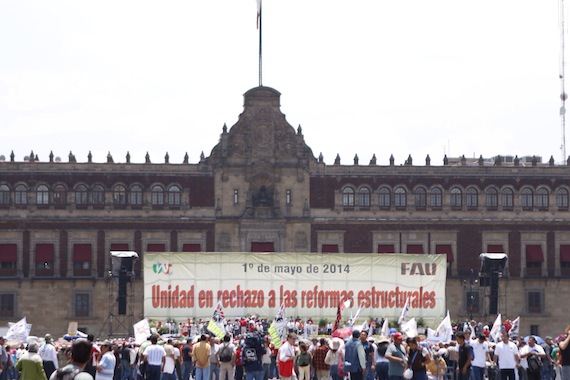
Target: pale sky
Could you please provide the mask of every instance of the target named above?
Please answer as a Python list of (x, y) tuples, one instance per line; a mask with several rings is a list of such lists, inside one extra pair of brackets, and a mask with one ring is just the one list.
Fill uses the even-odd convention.
[[(422, 165), (428, 153), (434, 165), (441, 165), (444, 153), (453, 156), (537, 155), (561, 161), (560, 85), (559, 74), (560, 40), (557, 0), (264, 0), (263, 5), (263, 84), (281, 92), (281, 109), (292, 127), (302, 126), (305, 139), (316, 157), (322, 152), (326, 163), (332, 165), (338, 152), (343, 164), (351, 164), (356, 153), (365, 166), (375, 153), (380, 165), (387, 165), (391, 153), (400, 165), (411, 153), (415, 165)], [(186, 151), (194, 164), (203, 150), (207, 157), (219, 138), (224, 123), (233, 127), (243, 109), (243, 93), (258, 85), (258, 36), (255, 0), (121, 1), (0, 0), (0, 154), (8, 157), (13, 149), (18, 162), (33, 150), (45, 162), (51, 150), (65, 162), (71, 150), (79, 162), (86, 162), (90, 150), (95, 162), (105, 162), (108, 150), (117, 162), (124, 162), (128, 150), (134, 162), (143, 162), (147, 150), (153, 163), (161, 163), (168, 151), (171, 163), (181, 163)]]

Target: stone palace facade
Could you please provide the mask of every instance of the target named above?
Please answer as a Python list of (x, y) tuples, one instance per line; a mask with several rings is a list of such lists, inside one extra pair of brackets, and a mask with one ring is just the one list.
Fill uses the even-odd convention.
[(82, 162), (70, 153), (68, 161), (38, 160), (32, 155), (25, 161), (16, 161), (13, 154), (0, 162), (0, 326), (26, 316), (34, 335), (66, 333), (69, 321), (77, 321), (79, 328), (95, 334), (105, 330), (115, 301), (115, 281), (110, 276), (110, 250), (135, 250), (142, 258), (135, 264), (129, 299), (129, 315), (135, 322), (142, 318), (142, 262), (146, 252), (225, 252), (252, 251), (279, 252), (410, 253), (447, 255), (447, 306), (454, 320), (472, 318), (492, 322), (496, 315), (488, 315), (489, 288), (479, 287), (480, 252), (507, 253), (508, 263), (499, 284), (499, 312), (506, 318), (521, 317), (521, 334), (558, 334), (569, 322), (566, 301), (570, 295), (570, 166), (530, 157), (458, 158), (408, 159), (400, 166), (393, 158), (360, 162), (356, 156), (348, 165), (337, 157), (333, 165), (327, 164), (306, 145), (301, 128), (291, 127), (280, 110), (280, 93), (269, 87), (256, 87), (244, 94), (244, 109), (236, 124), (229, 129), (224, 125), (218, 144), (197, 163), (170, 163), (168, 156), (161, 162), (130, 163), (130, 157), (116, 164), (110, 154), (104, 163), (93, 162), (91, 155)]

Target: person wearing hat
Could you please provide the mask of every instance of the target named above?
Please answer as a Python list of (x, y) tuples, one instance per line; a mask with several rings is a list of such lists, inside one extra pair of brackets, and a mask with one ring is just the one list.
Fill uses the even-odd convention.
[(333, 380), (342, 380), (342, 378), (338, 372), (338, 366), (339, 360), (342, 360), (342, 354), (341, 349), (344, 342), (340, 338), (336, 337), (329, 340), (329, 345), (330, 351), (329, 349), (325, 357), (325, 362), (329, 367), (329, 373)]
[(474, 357), (472, 361), (472, 370), (473, 380), (484, 380), (484, 377), (486, 365), (486, 361), (492, 362), (489, 353), (489, 346), (484, 333), (480, 333), (477, 340), (471, 340), (470, 344), (472, 348), (474, 353)]
[(53, 372), (59, 368), (57, 353), (54, 345), (52, 341), (52, 337), (49, 333), (44, 336), (45, 344), (41, 346), (38, 352), (39, 356), (42, 358), (44, 370), (48, 379), (52, 374)]
[(116, 358), (113, 351), (113, 346), (112, 341), (106, 340), (100, 345), (101, 351), (101, 357), (97, 364), (96, 369), (96, 373), (95, 380), (113, 380), (114, 371), (116, 366)]
[(388, 347), (390, 343), (389, 339), (381, 335), (378, 341), (377, 346), (374, 352), (375, 372), (378, 380), (388, 380), (389, 362), (385, 355)]
[(38, 355), (38, 347), (37, 343), (30, 343), (28, 346), (28, 351), (22, 354), (17, 362), (15, 366), (16, 371), (20, 372), (20, 378), (26, 380), (48, 380), (44, 370), (42, 358)]
[(389, 365), (388, 372), (389, 378), (394, 380), (398, 379), (402, 380), (404, 371), (407, 367), (408, 360), (404, 346), (402, 345), (403, 339), (403, 335), (399, 332), (395, 332), (392, 336), (393, 341), (387, 348), (385, 357), (389, 360)]

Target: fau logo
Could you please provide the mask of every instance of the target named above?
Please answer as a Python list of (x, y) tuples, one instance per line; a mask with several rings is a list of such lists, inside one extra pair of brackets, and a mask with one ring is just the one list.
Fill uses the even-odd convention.
[(153, 266), (153, 272), (157, 274), (162, 274), (160, 273), (167, 274), (165, 275), (171, 274), (171, 270), (172, 264), (168, 263), (154, 263)]

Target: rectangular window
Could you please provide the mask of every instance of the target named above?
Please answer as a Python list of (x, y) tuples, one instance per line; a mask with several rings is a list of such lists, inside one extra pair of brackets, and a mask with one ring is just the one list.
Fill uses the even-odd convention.
[(541, 245), (526, 245), (526, 261), (527, 269), (538, 269), (542, 268), (542, 264), (544, 260), (542, 249)]
[(395, 253), (395, 251), (394, 244), (378, 244), (377, 252), (380, 253)]
[(530, 325), (530, 334), (532, 335), (539, 336), (539, 325)]
[(92, 251), (91, 244), (73, 244), (73, 272), (74, 276), (90, 276), (91, 274)]
[(182, 252), (200, 252), (202, 251), (201, 246), (201, 244), (197, 243), (185, 243), (187, 244), (183, 244)]
[(147, 244), (147, 247), (146, 252), (165, 252), (166, 250), (165, 248), (165, 244)]
[(14, 317), (15, 315), (15, 295), (10, 293), (2, 293), (4, 294), (0, 294), (0, 317)]
[(251, 252), (275, 252), (274, 246), (274, 242), (252, 242), (251, 245)]
[(234, 192), (233, 201), (234, 205), (237, 205), (239, 202), (239, 193), (237, 189), (235, 189)]
[(88, 293), (76, 293), (75, 296), (75, 317), (89, 317), (90, 313), (90, 294)]
[(36, 244), (35, 261), (36, 275), (41, 276), (49, 276), (53, 275), (54, 265), (54, 244)]
[(323, 244), (321, 250), (322, 253), (339, 253), (339, 249), (338, 244)]
[(422, 254), (424, 253), (423, 246), (424, 245), (418, 244), (408, 244), (406, 248), (406, 253), (411, 254)]
[(570, 268), (570, 245), (560, 245), (560, 264), (562, 268)]
[(449, 244), (437, 244), (435, 248), (435, 253), (438, 254), (446, 254), (447, 258), (447, 262), (450, 263), (454, 261), (453, 251), (452, 250), (452, 246)]
[(503, 250), (503, 245), (499, 244), (491, 244), (487, 245), (487, 253), (505, 253), (504, 248)]
[(6, 275), (8, 276), (16, 274), (17, 262), (17, 244), (0, 244), (0, 275)]
[(543, 313), (542, 292), (538, 290), (528, 290), (526, 296), (527, 294), (527, 310), (529, 313), (533, 313), (538, 314)]
[(291, 205), (292, 203), (291, 190), (286, 190), (286, 205)]

